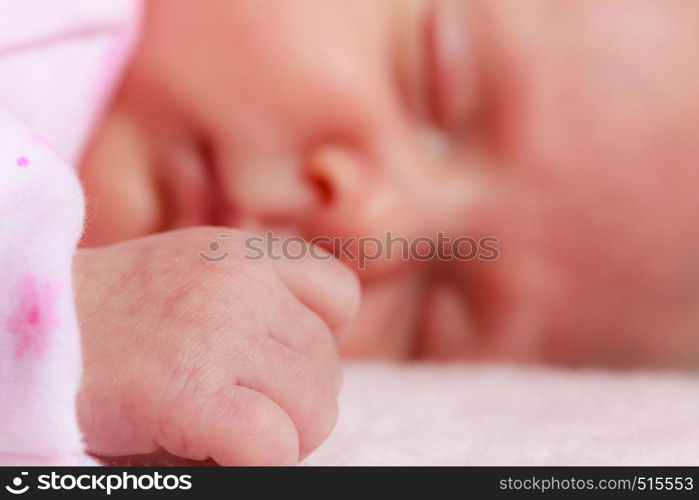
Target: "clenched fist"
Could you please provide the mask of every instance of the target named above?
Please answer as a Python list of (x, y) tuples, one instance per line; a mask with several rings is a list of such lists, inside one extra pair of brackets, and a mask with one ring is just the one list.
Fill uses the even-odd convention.
[[(211, 458), (220, 464), (292, 464), (318, 446), (329, 434), (337, 419), (337, 397), (341, 376), (336, 341), (353, 317), (359, 302), (358, 282), (350, 271), (332, 259), (247, 259), (244, 254), (245, 232), (206, 227), (170, 232), (101, 248), (80, 250), (74, 261), (78, 313), (83, 335), (84, 363), (83, 385), (78, 400), (78, 415), (90, 452), (110, 456), (150, 453), (161, 448), (180, 457), (198, 460)], [(199, 256), (222, 231), (229, 235), (219, 253), (228, 257), (212, 263)]]

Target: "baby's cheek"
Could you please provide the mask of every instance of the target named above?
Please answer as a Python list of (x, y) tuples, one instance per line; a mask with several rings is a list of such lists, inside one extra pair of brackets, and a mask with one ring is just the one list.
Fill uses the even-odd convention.
[[(699, 143), (696, 138), (699, 122), (688, 110), (698, 97), (677, 82), (693, 79), (676, 57), (667, 57), (655, 64), (642, 54), (654, 53), (674, 40), (665, 29), (639, 42), (649, 50), (640, 52), (635, 44), (625, 45), (614, 29), (593, 28), (595, 24), (573, 23), (587, 32), (566, 31), (580, 47), (575, 60), (557, 51), (566, 49), (563, 43), (541, 44), (535, 62), (523, 69), (514, 82), (519, 84), (499, 121), (498, 156), (506, 159), (495, 168), (507, 190), (493, 206), (503, 224), (492, 227), (501, 233), (503, 247), (499, 270), (489, 278), (499, 291), (500, 299), (489, 302), (493, 317), (510, 316), (510, 326), (492, 330), (514, 347), (517, 335), (528, 335), (539, 344), (540, 356), (570, 362), (627, 363), (689, 363), (688, 352), (699, 353), (696, 331), (699, 326), (699, 275), (695, 257), (699, 251), (699, 201), (694, 191), (699, 182)], [(676, 45), (668, 52), (682, 54)]]
[[(618, 183), (611, 179), (606, 168), (599, 164), (589, 164), (588, 181), (558, 182), (552, 190), (539, 192), (535, 210), (512, 213), (512, 224), (505, 229), (502, 267), (509, 271), (499, 277), (503, 297), (508, 297), (514, 322), (526, 336), (527, 323), (533, 328), (530, 334), (538, 341), (541, 356), (560, 362), (593, 362), (603, 364), (669, 363), (683, 360), (683, 349), (698, 345), (691, 333), (699, 326), (699, 278), (693, 256), (699, 249), (694, 223), (680, 207), (698, 209), (694, 198), (677, 190), (672, 194), (660, 188), (651, 193), (648, 174), (654, 166), (639, 163), (637, 173), (627, 172)], [(509, 330), (505, 335), (518, 335), (517, 331)]]

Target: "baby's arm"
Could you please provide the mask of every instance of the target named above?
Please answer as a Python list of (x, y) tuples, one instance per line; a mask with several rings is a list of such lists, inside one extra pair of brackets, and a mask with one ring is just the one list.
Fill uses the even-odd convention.
[[(334, 339), (348, 324), (358, 305), (358, 285), (352, 273), (334, 260), (249, 260), (243, 257), (244, 233), (218, 228), (197, 228), (162, 234), (102, 248), (79, 251), (74, 263), (78, 313), (82, 330), (85, 362), (84, 382), (78, 402), (78, 413), (90, 452), (112, 456), (154, 452), (160, 447), (180, 457), (202, 460), (210, 457), (222, 464), (292, 464), (319, 445), (333, 428), (337, 414), (336, 397), (340, 382), (339, 360)], [(223, 232), (229, 235), (218, 254), (231, 253), (220, 262), (208, 262), (199, 255)]]

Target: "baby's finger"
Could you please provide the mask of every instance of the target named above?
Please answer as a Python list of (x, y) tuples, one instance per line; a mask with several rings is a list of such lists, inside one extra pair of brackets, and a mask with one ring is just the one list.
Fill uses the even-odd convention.
[(283, 308), (284, 315), (270, 316), (266, 319), (269, 325), (268, 334), (279, 343), (295, 351), (305, 357), (317, 366), (338, 393), (341, 385), (341, 364), (338, 348), (332, 332), (326, 322), (321, 319), (318, 314), (312, 311), (289, 291), (285, 289), (284, 296), (280, 297), (279, 308)]
[(293, 465), (297, 463), (299, 454), (298, 434), (293, 422), (283, 409), (269, 398), (253, 389), (233, 384), (204, 399), (194, 388), (185, 388), (177, 397), (179, 403), (173, 404), (161, 418), (158, 435), (158, 444), (173, 455), (195, 460), (204, 460), (210, 457), (221, 465)]
[(337, 338), (345, 331), (358, 310), (360, 299), (360, 288), (358, 279), (351, 270), (332, 257), (328, 253), (316, 246), (306, 244), (306, 250), (302, 253), (302, 244), (298, 241), (296, 248), (292, 249), (293, 245), (287, 245), (287, 253), (291, 257), (273, 261), (275, 269), (285, 285), (300, 301), (317, 314), (326, 322)]
[(264, 394), (281, 407), (294, 423), (298, 434), (300, 456), (304, 456), (319, 446), (328, 436), (336, 424), (338, 414), (337, 391), (333, 376), (319, 369), (317, 365), (295, 351), (270, 339), (269, 346), (256, 352), (265, 353), (259, 356), (252, 354), (249, 367), (241, 377), (245, 385)]

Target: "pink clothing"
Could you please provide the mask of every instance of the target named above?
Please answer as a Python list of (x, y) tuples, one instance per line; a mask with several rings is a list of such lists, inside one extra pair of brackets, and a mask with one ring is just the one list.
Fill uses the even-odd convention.
[(135, 41), (139, 6), (135, 1), (107, 0), (0, 0), (0, 270), (0, 464), (85, 464), (93, 462), (85, 453), (76, 419), (75, 398), (79, 386), (81, 365), (80, 336), (75, 311), (71, 278), (71, 262), (83, 229), (84, 199), (74, 167), (92, 127)]

